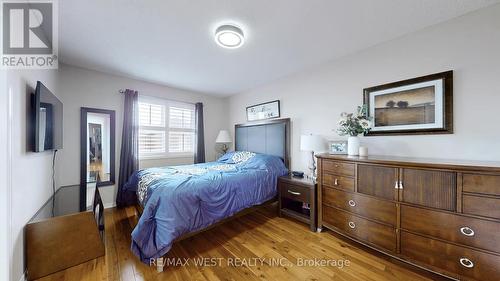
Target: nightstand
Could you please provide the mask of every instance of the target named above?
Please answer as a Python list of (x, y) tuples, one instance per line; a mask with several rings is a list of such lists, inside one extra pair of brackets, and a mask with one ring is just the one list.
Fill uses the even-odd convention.
[[(299, 178), (291, 176), (283, 176), (278, 178), (279, 200), (279, 215), (281, 216), (285, 215), (306, 223), (310, 225), (311, 231), (316, 231), (317, 214), (316, 193), (316, 185), (312, 180), (304, 178)], [(308, 208), (304, 208), (307, 203)]]

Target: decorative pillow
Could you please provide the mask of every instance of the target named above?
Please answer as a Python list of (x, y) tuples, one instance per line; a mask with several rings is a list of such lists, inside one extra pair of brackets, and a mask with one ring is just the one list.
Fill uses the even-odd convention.
[(228, 152), (220, 157), (217, 161), (218, 162), (226, 163), (230, 164), (232, 156), (236, 153), (235, 151), (232, 151)]
[(235, 152), (232, 156), (231, 159), (234, 164), (236, 164), (248, 161), (248, 160), (256, 155), (255, 153), (246, 151), (237, 151), (239, 152)]

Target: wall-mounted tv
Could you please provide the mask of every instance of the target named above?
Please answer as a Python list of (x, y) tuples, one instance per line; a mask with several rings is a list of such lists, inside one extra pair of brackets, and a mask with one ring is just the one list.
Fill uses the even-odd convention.
[(37, 152), (41, 152), (49, 150), (58, 150), (63, 148), (63, 104), (52, 92), (39, 81), (37, 81), (35, 92), (32, 98), (32, 118), (33, 122), (32, 127), (34, 131), (32, 143), (33, 151)]

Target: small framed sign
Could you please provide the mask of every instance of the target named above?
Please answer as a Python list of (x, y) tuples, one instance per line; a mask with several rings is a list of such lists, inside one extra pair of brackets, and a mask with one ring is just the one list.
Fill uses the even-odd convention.
[(247, 107), (246, 110), (247, 117), (247, 121), (254, 121), (267, 119), (276, 118), (280, 117), (280, 102), (281, 101), (278, 100), (270, 102), (255, 105)]
[(333, 141), (329, 142), (329, 153), (332, 154), (347, 154), (348, 150), (348, 142), (346, 141)]

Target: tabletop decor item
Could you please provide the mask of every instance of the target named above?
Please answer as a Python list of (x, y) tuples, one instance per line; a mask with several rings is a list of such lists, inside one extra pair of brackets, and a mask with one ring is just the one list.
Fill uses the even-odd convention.
[(368, 148), (365, 146), (360, 146), (359, 149), (359, 156), (362, 157), (367, 157), (368, 155)]
[(311, 135), (313, 134), (309, 135), (301, 135), (300, 142), (300, 150), (303, 151), (310, 152), (311, 154), (311, 161), (309, 167), (310, 171), (310, 176), (314, 181), (316, 178), (316, 171), (315, 158), (314, 156), (315, 152), (319, 152), (324, 150), (324, 141), (322, 137), (317, 135)]
[(367, 116), (367, 106), (358, 106), (356, 113), (347, 113), (345, 112), (341, 113), (341, 118), (338, 123), (337, 133), (341, 136), (349, 135), (348, 142), (348, 155), (354, 156), (359, 154), (359, 149), (360, 141), (358, 136), (361, 134), (366, 134), (370, 130), (371, 126), (371, 118)]
[(348, 145), (347, 141), (330, 141), (329, 144), (329, 153), (332, 154), (336, 154), (340, 155), (343, 154), (347, 154), (348, 151), (347, 150)]
[(439, 73), (425, 76), (378, 86), (364, 89), (364, 104), (368, 107), (367, 115), (373, 118), (373, 125), (371, 129), (366, 135), (397, 135), (420, 134), (449, 134), (453, 133), (453, 71)]
[(232, 139), (228, 131), (226, 130), (220, 130), (217, 137), (215, 142), (222, 145), (222, 150), (223, 154), (227, 153), (227, 152), (229, 148), (228, 144), (232, 143)]
[(247, 107), (246, 110), (247, 117), (247, 121), (252, 121), (276, 118), (280, 117), (280, 102), (281, 101), (278, 100), (270, 102), (255, 105)]

